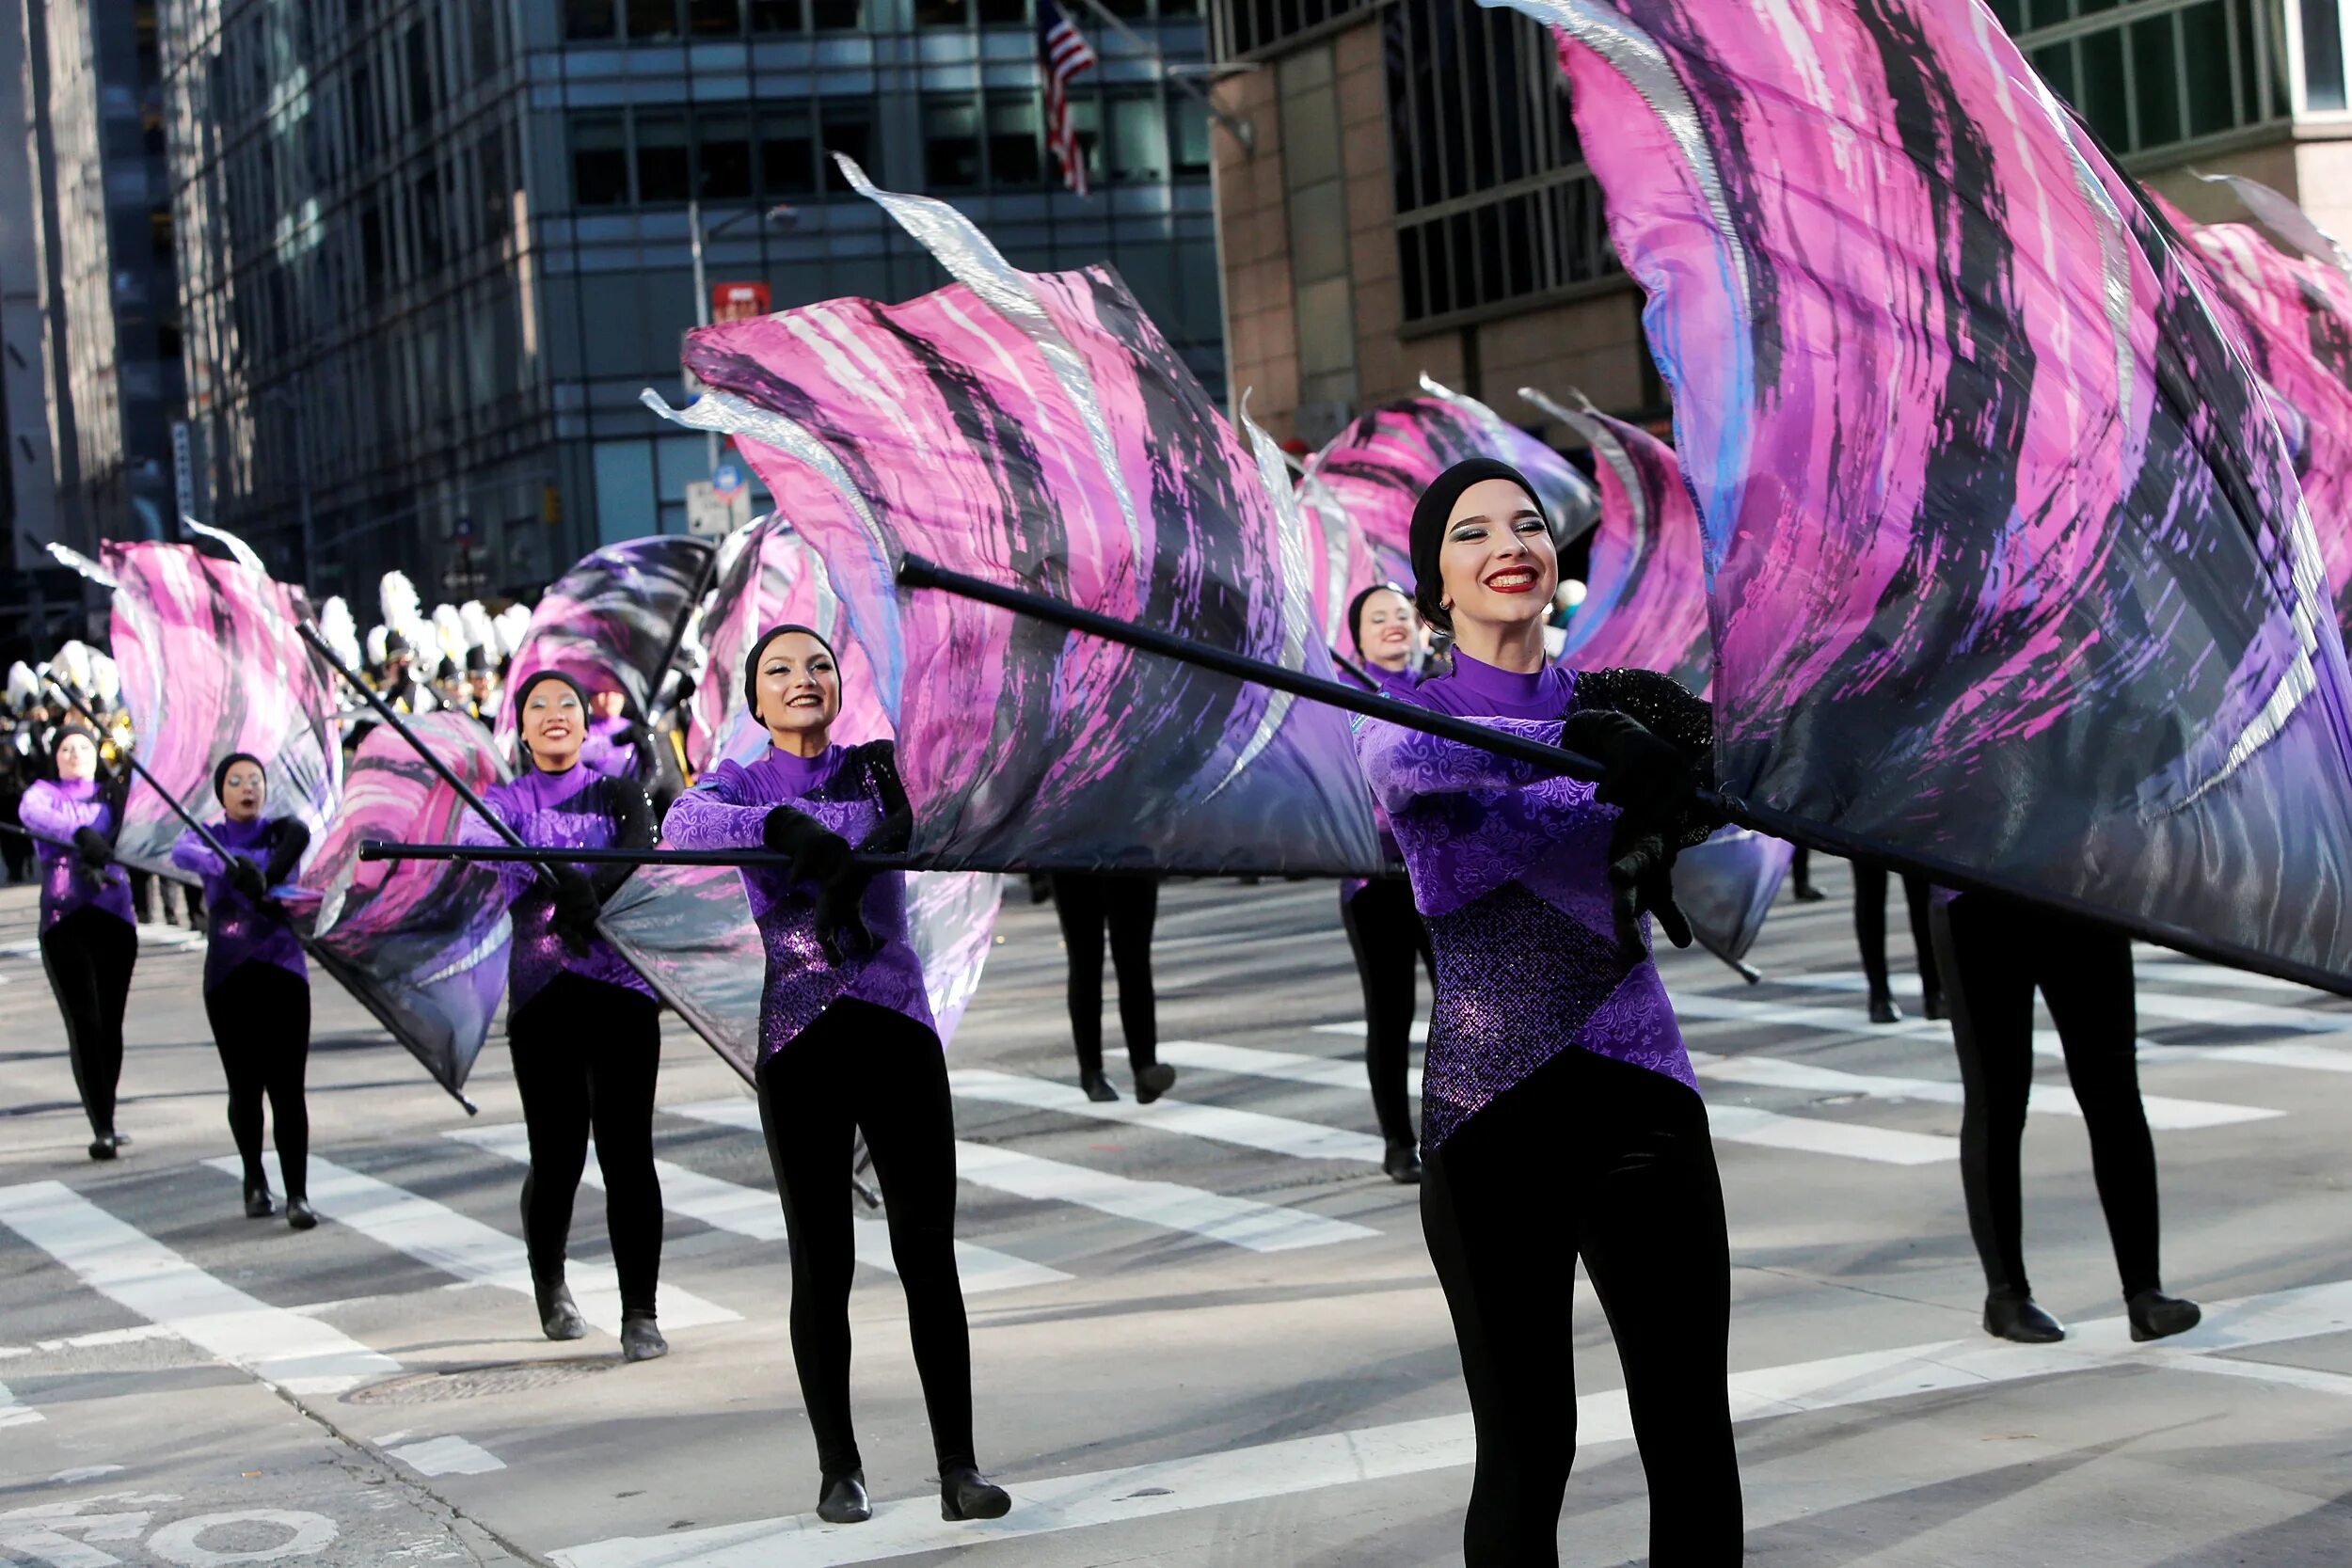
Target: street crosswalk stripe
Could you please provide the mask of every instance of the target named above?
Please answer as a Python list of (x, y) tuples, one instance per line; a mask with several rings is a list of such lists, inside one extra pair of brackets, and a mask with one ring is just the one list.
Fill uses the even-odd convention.
[(215, 1356), (293, 1394), (335, 1394), (402, 1370), (398, 1363), (326, 1324), (264, 1304), (199, 1268), (175, 1252), (54, 1180), (0, 1188), (0, 1225), (5, 1225), (77, 1275), (86, 1286)]
[(44, 1418), (39, 1411), (22, 1403), (4, 1383), (0, 1383), (0, 1429), (40, 1422)]
[(974, 1069), (950, 1072), (951, 1090), (961, 1097), (1126, 1124), (1232, 1144), (1301, 1159), (1355, 1161), (1378, 1165), (1384, 1158), (1384, 1144), (1376, 1135), (1329, 1128), (1266, 1114), (1199, 1104), (1165, 1098), (1147, 1107), (1127, 1101), (1095, 1103), (1077, 1085)]
[[(1947, 1137), (1821, 1118), (1803, 1117), (1754, 1107), (1723, 1104), (1710, 1100), (1708, 1112), (1712, 1134), (1723, 1141), (1906, 1165), (1940, 1163), (1957, 1157), (1957, 1145)], [(1189, 1040), (1162, 1043), (1162, 1057), (1179, 1065), (1368, 1093), (1361, 1065), (1313, 1056)], [(1408, 1069), (1408, 1093), (1421, 1093), (1420, 1069)]]
[(386, 1453), (425, 1477), (488, 1474), (506, 1468), (504, 1462), (470, 1441), (457, 1435), (444, 1435), (387, 1449)]
[(2143, 981), (2153, 980), (2169, 986), (2192, 986), (2224, 990), (2251, 990), (2298, 997), (2311, 1002), (2326, 1001), (2330, 993), (2280, 977), (2183, 958), (2162, 950), (2135, 946), (2135, 976)]
[[(1955, 1105), (1964, 1102), (1964, 1088), (1959, 1082), (1893, 1075), (1855, 1073), (1757, 1053), (1723, 1055), (1695, 1051), (1689, 1053), (1694, 1069), (1702, 1079), (1808, 1092), (1886, 1100), (1912, 1100)], [(2271, 1118), (2284, 1113), (2263, 1108), (2144, 1094), (2142, 1098), (2151, 1127), (2169, 1131), (2199, 1129)], [(2070, 1087), (2062, 1083), (2037, 1083), (2033, 1106), (2047, 1113), (2080, 1117), (2082, 1111)]]
[[(946, 1524), (929, 1497), (882, 1503), (856, 1530), (831, 1529), (810, 1514), (583, 1544), (550, 1554), (560, 1568), (761, 1568), (784, 1560), (799, 1568), (830, 1568), (1143, 1519), (1467, 1465), (1477, 1452), (1470, 1418), (1467, 1415), (1432, 1418), (1083, 1474), (1009, 1481), (1014, 1511), (999, 1522)], [(2203, 1325), (2151, 1353), (2131, 1343), (2120, 1317), (2076, 1325), (2062, 1344), (2023, 1347), (1980, 1337), (1852, 1354), (1730, 1374), (1730, 1403), (1734, 1421), (1824, 1411), (1935, 1392), (1978, 1391), (1995, 1386), (2102, 1368), (2178, 1365), (2183, 1358), (2352, 1331), (2352, 1283), (2338, 1283), (2209, 1305)], [(1624, 1389), (1616, 1387), (1578, 1397), (1578, 1440), (1586, 1445), (1628, 1439), (1631, 1432)]]
[[(309, 1162), (309, 1199), (317, 1213), (459, 1279), (511, 1290), (530, 1299), (534, 1293), (524, 1243), (440, 1203), (312, 1154)], [(572, 1259), (565, 1275), (584, 1319), (615, 1335), (621, 1323), (618, 1280), (611, 1263)], [(659, 1306), (662, 1327), (674, 1330), (740, 1321), (739, 1315), (671, 1284), (661, 1286)], [(242, 1173), (238, 1157), (226, 1156), (205, 1161), (206, 1164), (234, 1178)], [(267, 1157), (273, 1181), (279, 1177), (273, 1153)]]
[[(960, 1178), (974, 1184), (1041, 1201), (1062, 1201), (1158, 1227), (1176, 1230), (1255, 1251), (1271, 1252), (1372, 1238), (1378, 1232), (1355, 1224), (1168, 1182), (1130, 1179), (1008, 1148), (959, 1139), (956, 1146)], [(756, 1107), (750, 1101), (732, 1100), (662, 1109), (724, 1125), (758, 1130)]]
[[(784, 1244), (787, 1234), (780, 1201), (773, 1194), (715, 1178), (669, 1161), (656, 1159), (664, 1208), (720, 1230), (756, 1241)], [(960, 1242), (956, 1243), (959, 1274), (968, 1294), (1057, 1282), (1071, 1277), (1064, 1273), (1002, 1252)], [(525, 1164), (529, 1162), (528, 1131), (521, 1123), (455, 1129), (445, 1135)], [(885, 1222), (853, 1215), (853, 1243), (858, 1260), (895, 1274)], [(582, 1177), (583, 1184), (602, 1189), (593, 1144)], [(753, 1111), (753, 1131), (757, 1131), (756, 1107), (746, 1101), (731, 1101)], [(691, 1116), (693, 1108), (663, 1107)]]
[[(2352, 1035), (2352, 1013), (2264, 1003), (2242, 997), (2185, 994), (2148, 987), (2143, 983), (2136, 987), (2136, 1009), (2141, 1018), (2314, 1035)], [(1867, 990), (1867, 979), (1859, 972), (1830, 972), (1770, 976), (1772, 984), (1861, 994)], [(1891, 975), (1890, 988), (1905, 999), (1918, 996), (1921, 985), (1915, 974)]]

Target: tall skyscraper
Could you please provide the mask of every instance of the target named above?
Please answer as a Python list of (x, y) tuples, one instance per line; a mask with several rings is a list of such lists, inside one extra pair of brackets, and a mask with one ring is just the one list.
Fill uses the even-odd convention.
[(715, 294), (780, 309), (843, 294), (902, 299), (945, 280), (930, 261), (840, 181), (830, 155), (846, 152), (886, 187), (934, 194), (963, 208), (1023, 266), (1113, 262), (1212, 386), (1223, 387), (1204, 119), (1161, 67), (1205, 56), (1198, 0), (1111, 0), (1148, 48), (1138, 49), (1072, 0), (1103, 64), (1072, 85), (1071, 116), (1092, 172), (1090, 198), (1067, 192), (1044, 147), (1035, 36), (1025, 0), (163, 0), (168, 142), (187, 332), (185, 359), (203, 513), (320, 591), (371, 594), (382, 569), (409, 570), (428, 598), (529, 592), (599, 542), (687, 528), (686, 485), (710, 474), (708, 442), (657, 420), (637, 401), (647, 386), (682, 403), (678, 349)]

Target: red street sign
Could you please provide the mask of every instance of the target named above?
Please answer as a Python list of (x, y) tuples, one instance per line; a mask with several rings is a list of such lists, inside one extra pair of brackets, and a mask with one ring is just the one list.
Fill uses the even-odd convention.
[(722, 282), (711, 285), (711, 315), (714, 323), (724, 323), (766, 315), (771, 312), (771, 291), (765, 282)]

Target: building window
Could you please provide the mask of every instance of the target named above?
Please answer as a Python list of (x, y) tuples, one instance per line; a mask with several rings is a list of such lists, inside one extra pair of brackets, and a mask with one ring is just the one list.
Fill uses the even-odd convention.
[(698, 165), (698, 197), (704, 202), (744, 201), (754, 197), (755, 183), (749, 116), (741, 111), (704, 115), (697, 119)]
[(574, 202), (579, 207), (607, 207), (626, 205), (629, 198), (626, 128), (620, 116), (584, 116), (574, 118), (570, 127), (573, 165)]
[(832, 161), (832, 153), (843, 153), (871, 174), (873, 167), (872, 144), (873, 134), (872, 110), (867, 103), (825, 103), (820, 119), (824, 157), (825, 189), (834, 194), (849, 194), (849, 183)]
[(916, 24), (921, 27), (967, 25), (970, 19), (969, 0), (915, 0), (914, 10)]
[(2347, 107), (2346, 78), (2341, 10), (2337, 0), (2300, 0), (2306, 89), (2305, 107), (2311, 111), (2341, 111)]
[(787, 198), (809, 195), (818, 188), (815, 161), (816, 152), (809, 113), (803, 108), (763, 109), (759, 118), (760, 155), (763, 192), (769, 196)]
[(850, 31), (858, 29), (862, 24), (864, 0), (812, 0), (812, 24), (817, 31)]
[(567, 40), (600, 40), (614, 38), (618, 31), (618, 16), (615, 0), (566, 0), (564, 10), (565, 22), (565, 37)]
[(1124, 182), (1149, 182), (1165, 181), (1168, 171), (1165, 112), (1158, 96), (1119, 95), (1107, 99), (1111, 120), (1111, 179)]
[(677, 0), (624, 0), (628, 25), (628, 36), (632, 40), (665, 40), (677, 38)]
[[(1247, 56), (1358, 13), (1370, 13), (1378, 0), (1216, 0), (1213, 14), (1213, 55), (1220, 61)], [(1163, 14), (1175, 14), (1175, 9), (1163, 0)], [(1434, 0), (1440, 7), (1452, 0)], [(1186, 8), (1184, 14), (1193, 14), (1193, 7)]]
[(682, 113), (641, 113), (635, 119), (635, 163), (637, 177), (637, 199), (641, 205), (684, 202), (692, 195), (688, 121)]
[(1177, 94), (1170, 98), (1171, 141), (1174, 151), (1174, 172), (1180, 178), (1205, 178), (1210, 172), (1211, 156), (1208, 115), (1202, 103), (1189, 94)]
[(737, 0), (688, 0), (688, 22), (690, 33), (697, 37), (732, 37), (740, 34), (742, 22)]
[[(984, 25), (1025, 24), (1029, 20), (1028, 0), (977, 0), (977, 15), (979, 23)], [(1072, 0), (1073, 8), (1084, 15), (1082, 0)]]
[[(2149, 0), (2124, 10), (2096, 0), (1995, 0), (1994, 12), (2018, 37), (2020, 47), (2051, 89), (2071, 103), (2112, 152), (2123, 156), (2172, 149), (2288, 116), (2281, 13), (2265, 0)], [(2343, 106), (2343, 54), (2338, 34), (2339, 0), (2295, 0), (2303, 7), (2306, 104), (2312, 109)], [(2112, 8), (2120, 13), (2111, 23), (2100, 15)]]
[(996, 189), (1035, 189), (1043, 182), (1041, 110), (1036, 97), (992, 99), (987, 107), (989, 180)]
[(929, 190), (977, 190), (983, 184), (978, 108), (969, 101), (929, 103), (925, 109), (926, 183)]
[(803, 12), (802, 0), (749, 0), (748, 19), (751, 31), (755, 34), (797, 34), (803, 30)]

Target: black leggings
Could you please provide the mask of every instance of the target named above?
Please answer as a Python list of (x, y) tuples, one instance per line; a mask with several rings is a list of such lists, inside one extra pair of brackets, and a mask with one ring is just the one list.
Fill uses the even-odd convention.
[(268, 1185), (262, 1163), (263, 1100), (266, 1095), (286, 1195), (290, 1199), (307, 1197), (308, 1120), (304, 1088), (310, 1028), (311, 999), (308, 981), (273, 963), (243, 962), (204, 994), (204, 1005), (229, 1085), (228, 1121), (244, 1166), (244, 1180), (249, 1189)]
[(1069, 961), (1068, 1006), (1081, 1074), (1102, 1073), (1102, 975), (1105, 926), (1119, 986), (1119, 1012), (1132, 1069), (1139, 1069), (1156, 1063), (1155, 1000), (1150, 956), (1159, 884), (1153, 877), (1057, 873), (1053, 878), (1054, 896)]
[(2039, 987), (2060, 1037), (2067, 1071), (2089, 1132), (2095, 1182), (2106, 1213), (2125, 1297), (2159, 1286), (2157, 1177), (2153, 1148), (2137, 1080), (2135, 992), (2129, 938), (2119, 932), (1979, 894), (1936, 907), (1932, 923), (1949, 989), (1954, 1036), (1965, 1093), (1961, 1130), (1962, 1173), (1971, 1231), (1991, 1290), (2029, 1291), (2023, 1257), (2020, 1149), (2033, 1078), (2034, 992)]
[(641, 992), (565, 972), (552, 980), (508, 1021), (508, 1040), (528, 1132), (530, 1163), (520, 1197), (531, 1267), (535, 1278), (551, 1283), (563, 1278), (573, 1210), (592, 1129), (606, 1192), (607, 1225), (624, 1315), (654, 1317), (663, 1233), (662, 1199), (654, 1163), (651, 1121), (660, 1053), (659, 1005)]
[[(1858, 946), (1871, 996), (1889, 994), (1885, 927), (1889, 870), (1882, 863), (1866, 861), (1852, 862), (1855, 889), (1854, 917)], [(1905, 873), (1902, 879), (1923, 996), (1940, 997), (1941, 980), (1930, 920), (1931, 894), (1926, 879)]]
[(1375, 1114), (1385, 1142), (1409, 1147), (1415, 1140), (1406, 1088), (1411, 1026), (1418, 1016), (1415, 958), (1435, 976), (1429, 933), (1415, 906), (1408, 882), (1382, 878), (1369, 882), (1351, 898), (1342, 897), (1342, 914), (1361, 983), (1366, 1017), (1366, 1062)]
[(1541, 1568), (1557, 1563), (1558, 1520), (1575, 1451), (1577, 1411), (1569, 1292), (1574, 1255), (1581, 1257), (1613, 1332), (1651, 1497), (1650, 1568), (1715, 1568), (1741, 1558), (1742, 1508), (1726, 1386), (1729, 1287), (1726, 1222), (1705, 1108), (1691, 1088), (1646, 1069), (1569, 1047), (1476, 1115), (1426, 1157), (1422, 1206), (1424, 1235), (1454, 1320), (1474, 1420), (1478, 1456), (1463, 1541), (1466, 1568)]
[(114, 1132), (116, 1100), (124, 1050), (122, 1026), (137, 952), (136, 931), (131, 924), (91, 906), (69, 914), (39, 937), (43, 963), (65, 1022), (72, 1068), (77, 1090), (94, 1132), (102, 1137)]
[(952, 1115), (943, 1048), (935, 1034), (892, 1010), (844, 998), (759, 1065), (756, 1076), (761, 1119), (787, 1221), (792, 1280), (790, 1339), (822, 1476), (828, 1481), (863, 1467), (850, 1417), (849, 1299), (855, 1260), (850, 1185), (853, 1129), (863, 1128), (884, 1200), (893, 1258), (905, 1293), (913, 1348), (941, 1468), (975, 1465), (969, 1333), (952, 1243), (957, 1180)]

